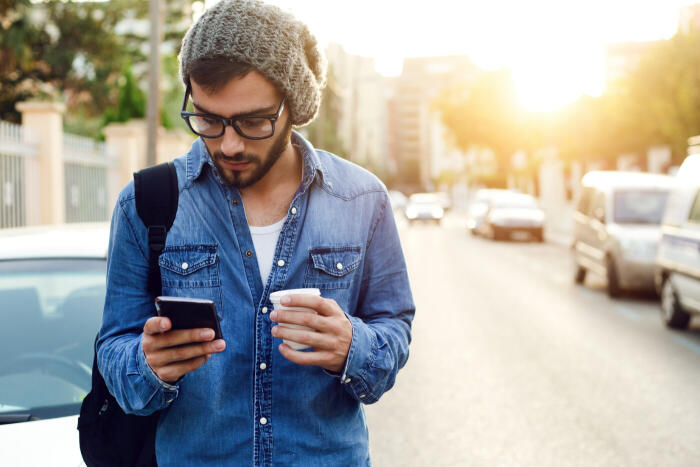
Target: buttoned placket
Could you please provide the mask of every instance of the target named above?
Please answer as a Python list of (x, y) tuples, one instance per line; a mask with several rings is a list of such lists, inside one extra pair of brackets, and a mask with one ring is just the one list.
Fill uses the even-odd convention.
[[(269, 313), (272, 309), (272, 304), (269, 300), (269, 292), (286, 288), (287, 272), (297, 240), (299, 227), (304, 216), (304, 205), (308, 200), (308, 190), (313, 178), (305, 176), (301, 187), (295, 194), (288, 211), (287, 220), (284, 224), (278, 240), (283, 246), (278, 257), (274, 258), (273, 266), (270, 272), (271, 280), (267, 281), (268, 287), (260, 281), (260, 275), (251, 235), (238, 235), (238, 239), (245, 271), (254, 302), (258, 304), (255, 311), (254, 399), (253, 403), (254, 411), (254, 465), (272, 465), (272, 455), (274, 416), (271, 412), (273, 368), (270, 364), (272, 360), (272, 352), (276, 349), (271, 331), (272, 323), (269, 318)], [(236, 232), (249, 232), (243, 204), (238, 192), (234, 190), (230, 199), (230, 206)], [(313, 168), (305, 162), (305, 174), (311, 173)]]

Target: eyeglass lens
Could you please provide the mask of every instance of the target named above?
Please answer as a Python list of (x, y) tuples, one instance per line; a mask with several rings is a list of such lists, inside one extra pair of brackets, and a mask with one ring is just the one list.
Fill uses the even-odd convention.
[[(273, 132), (273, 124), (268, 118), (256, 117), (248, 117), (243, 119), (235, 121), (234, 124), (243, 135), (254, 138), (259, 138), (271, 136)], [(194, 131), (204, 136), (217, 136), (223, 134), (223, 123), (221, 119), (209, 117), (197, 116), (189, 116), (190, 123)]]

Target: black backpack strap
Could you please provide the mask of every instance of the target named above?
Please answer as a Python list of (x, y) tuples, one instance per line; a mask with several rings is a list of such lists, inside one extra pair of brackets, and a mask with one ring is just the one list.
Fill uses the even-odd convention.
[(161, 294), (161, 279), (158, 264), (158, 258), (165, 245), (166, 236), (174, 221), (177, 211), (179, 195), (176, 169), (172, 162), (167, 162), (144, 169), (134, 173), (134, 183), (136, 207), (139, 216), (148, 230), (149, 262), (148, 290), (154, 297)]

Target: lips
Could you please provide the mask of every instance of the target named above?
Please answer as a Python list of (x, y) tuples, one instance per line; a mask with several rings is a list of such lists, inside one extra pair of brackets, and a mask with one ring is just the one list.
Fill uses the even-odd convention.
[(250, 162), (235, 163), (227, 161), (223, 159), (219, 160), (223, 166), (229, 170), (240, 171), (244, 170), (249, 166)]

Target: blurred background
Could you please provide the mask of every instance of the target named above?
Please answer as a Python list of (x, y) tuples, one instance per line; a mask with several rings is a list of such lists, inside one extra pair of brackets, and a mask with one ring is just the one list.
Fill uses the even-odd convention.
[[(417, 306), (411, 357), (393, 389), (367, 411), (374, 465), (695, 466), (700, 458), (700, 326), (690, 318), (700, 312), (700, 2), (667, 0), (399, 1), (269, 0), (307, 23), (328, 57), (328, 83), (317, 120), (300, 130), (313, 144), (369, 169), (387, 185), (401, 238)], [(17, 308), (30, 302), (51, 333), (62, 333), (46, 350), (88, 365), (103, 298), (107, 225), (118, 194), (138, 169), (185, 154), (195, 139), (179, 115), (184, 89), (178, 78), (178, 54), (183, 33), (215, 1), (163, 0), (0, 0), (0, 289), (4, 324), (18, 318)], [(11, 369), (0, 354), (0, 418), (64, 402), (22, 401), (36, 381), (26, 375), (48, 368), (36, 357), (30, 367), (7, 356)], [(82, 400), (90, 374), (77, 380), (58, 370), (51, 374), (71, 383), (68, 400)], [(60, 319), (78, 316), (86, 324), (81, 335), (65, 332)], [(19, 322), (4, 327), (8, 341), (22, 334)], [(4, 394), (10, 374), (18, 390)], [(79, 267), (78, 256), (93, 262)]]

